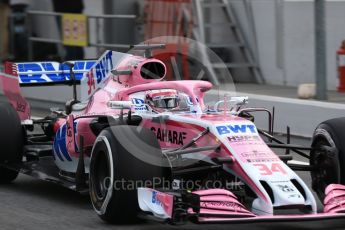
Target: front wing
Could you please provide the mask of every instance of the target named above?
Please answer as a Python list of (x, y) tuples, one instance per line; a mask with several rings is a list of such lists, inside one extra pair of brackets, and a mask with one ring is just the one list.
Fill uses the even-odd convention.
[(247, 223), (270, 222), (305, 222), (325, 220), (335, 220), (339, 219), (345, 221), (345, 186), (339, 185), (330, 185), (326, 190), (325, 204), (323, 213), (311, 214), (298, 214), (280, 215), (258, 216), (249, 211), (245, 206), (240, 203), (235, 195), (228, 190), (218, 189), (211, 189), (192, 192), (182, 191), (169, 191), (157, 190), (149, 188), (138, 188), (138, 202), (141, 210), (154, 216), (159, 219), (166, 220), (174, 224), (185, 222), (188, 220), (195, 220), (199, 223)]

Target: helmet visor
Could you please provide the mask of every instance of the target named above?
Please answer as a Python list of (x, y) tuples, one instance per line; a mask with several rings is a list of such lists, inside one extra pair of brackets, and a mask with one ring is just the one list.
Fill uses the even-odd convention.
[(162, 99), (153, 100), (154, 106), (157, 108), (162, 108), (169, 109), (176, 108), (178, 105), (178, 98), (162, 98), (164, 99), (160, 98)]

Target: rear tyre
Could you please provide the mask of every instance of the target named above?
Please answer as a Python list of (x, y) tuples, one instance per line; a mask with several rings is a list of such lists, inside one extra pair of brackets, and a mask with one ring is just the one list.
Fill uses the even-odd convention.
[[(142, 153), (149, 154), (162, 160), (162, 164), (166, 160), (163, 155), (158, 142), (154, 134), (149, 130), (142, 128), (139, 132), (137, 127), (129, 126), (117, 126), (103, 130), (97, 138), (92, 151), (90, 167), (90, 179), (89, 181), (91, 201), (96, 212), (102, 219), (110, 223), (129, 223), (137, 221), (137, 216), (139, 209), (137, 194), (137, 187), (145, 187), (139, 183), (147, 184), (156, 180), (170, 180), (170, 168), (153, 165), (148, 162), (139, 159), (131, 153), (130, 149), (134, 146)], [(147, 151), (147, 143), (151, 146), (150, 151)], [(124, 136), (128, 141), (123, 141)]]
[[(17, 113), (10, 103), (0, 103), (0, 164), (11, 164), (20, 163), (22, 159), (23, 149), (23, 131), (20, 119)], [(5, 167), (0, 166), (0, 184), (5, 184), (10, 183), (18, 177), (18, 171), (13, 171)]]
[(345, 184), (345, 137), (345, 118), (337, 118), (335, 119), (329, 120), (322, 123), (318, 126), (314, 132), (312, 146), (315, 149), (311, 151), (310, 160), (310, 165), (315, 167), (316, 170), (311, 172), (312, 183), (312, 187), (322, 202), (325, 196), (325, 191), (326, 187), (330, 184)]

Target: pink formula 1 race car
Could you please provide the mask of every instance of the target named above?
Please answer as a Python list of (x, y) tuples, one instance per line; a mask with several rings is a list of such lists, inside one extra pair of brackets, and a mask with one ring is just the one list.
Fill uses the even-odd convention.
[[(164, 47), (160, 45), (140, 45), (133, 49), (146, 51), (144, 57), (108, 51), (97, 61), (74, 61), (61, 64), (53, 62), (6, 63), (6, 73), (0, 74), (3, 90), (9, 102), (0, 104), (0, 183), (10, 183), (21, 173), (61, 185), (82, 193), (88, 192), (95, 211), (103, 220), (113, 223), (131, 222), (148, 215), (175, 224), (191, 220), (203, 222), (307, 221), (345, 218), (345, 187), (341, 185), (339, 170), (333, 166), (336, 159), (331, 156), (339, 154), (333, 140), (328, 138), (333, 131), (327, 122), (317, 129), (312, 147), (305, 147), (283, 143), (273, 136), (273, 121), (271, 112), (265, 109), (244, 107), (249, 98), (241, 97), (225, 98), (211, 106), (205, 106), (203, 95), (213, 87), (211, 83), (204, 81), (163, 81), (167, 68), (161, 61), (151, 57), (150, 50)], [(73, 85), (74, 98), (67, 102), (64, 110), (52, 109), (52, 113), (41, 119), (31, 119), (30, 106), (20, 93), (21, 86)], [(323, 213), (318, 213), (317, 202), (311, 191), (294, 170), (312, 171), (313, 186), (324, 203)], [(308, 166), (290, 164), (293, 155), (278, 155), (271, 149), (282, 148), (312, 159)], [(266, 131), (258, 129), (254, 123), (253, 112), (266, 112), (269, 116), (269, 127)], [(77, 100), (77, 86), (80, 82), (80, 98)], [(304, 152), (310, 150), (310, 156)]]

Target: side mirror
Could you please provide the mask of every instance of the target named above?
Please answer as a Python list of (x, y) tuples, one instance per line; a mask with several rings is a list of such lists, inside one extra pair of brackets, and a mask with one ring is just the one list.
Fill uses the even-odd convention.
[(247, 104), (248, 104), (249, 98), (248, 96), (244, 97), (231, 97), (230, 102), (230, 103), (234, 103), (234, 105), (241, 106)]
[(231, 97), (230, 100), (224, 100), (220, 101), (215, 104), (214, 108), (216, 111), (220, 111), (219, 109), (221, 104), (223, 104), (224, 108), (224, 110), (227, 110), (226, 107), (227, 109), (229, 104), (230, 106), (229, 110), (233, 110), (232, 109), (235, 105), (236, 107), (246, 105), (244, 104), (248, 104), (249, 98), (250, 97)]

